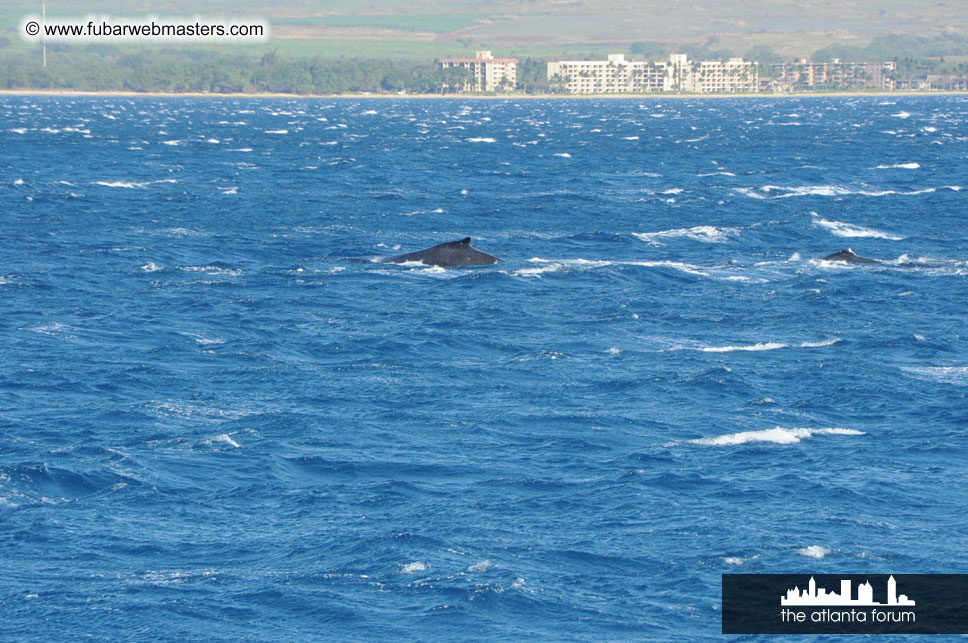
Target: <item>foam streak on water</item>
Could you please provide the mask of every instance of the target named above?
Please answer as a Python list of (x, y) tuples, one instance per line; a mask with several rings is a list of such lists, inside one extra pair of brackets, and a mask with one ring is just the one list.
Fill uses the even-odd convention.
[(756, 443), (795, 444), (804, 439), (810, 438), (816, 435), (863, 435), (863, 432), (851, 429), (835, 428), (812, 429), (808, 428), (795, 428), (791, 429), (776, 427), (776, 428), (757, 431), (748, 431), (714, 437), (691, 440), (695, 444), (718, 446), (735, 446)]
[[(902, 573), (963, 571), (968, 565), (967, 405), (968, 199), (964, 170), (968, 104), (963, 97), (825, 98), (580, 100), (227, 99), (2, 96), (0, 230), (0, 639), (22, 641), (720, 640), (722, 572)], [(474, 268), (384, 264), (376, 259), (467, 237), (503, 262)], [(845, 264), (819, 260), (848, 246), (880, 264)]]

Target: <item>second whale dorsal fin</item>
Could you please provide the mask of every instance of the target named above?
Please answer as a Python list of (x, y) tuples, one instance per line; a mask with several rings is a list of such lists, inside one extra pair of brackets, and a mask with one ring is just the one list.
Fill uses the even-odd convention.
[(466, 237), (464, 238), (458, 242), (461, 245), (470, 245), (471, 241), (471, 237)]

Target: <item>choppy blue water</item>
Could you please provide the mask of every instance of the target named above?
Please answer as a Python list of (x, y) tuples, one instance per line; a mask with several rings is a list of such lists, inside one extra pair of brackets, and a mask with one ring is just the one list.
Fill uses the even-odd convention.
[[(713, 639), (720, 631), (720, 574), (732, 572), (912, 573), (965, 572), (968, 565), (968, 337), (968, 100), (962, 97), (675, 100), (269, 100), (4, 97), (0, 101), (0, 639), (136, 640), (479, 639)], [(479, 269), (379, 264), (369, 260), (465, 237), (505, 261)], [(817, 259), (849, 246), (882, 265), (832, 265)]]

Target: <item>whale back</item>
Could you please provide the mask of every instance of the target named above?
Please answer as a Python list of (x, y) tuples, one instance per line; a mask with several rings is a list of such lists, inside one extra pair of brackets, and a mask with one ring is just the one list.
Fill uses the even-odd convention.
[(422, 262), (427, 265), (446, 267), (453, 266), (472, 266), (487, 265), (497, 263), (500, 259), (477, 249), (472, 246), (470, 237), (466, 237), (460, 240), (441, 244), (426, 249), (385, 258), (381, 262), (390, 263)]
[(851, 248), (847, 248), (847, 249), (834, 253), (823, 258), (824, 261), (839, 261), (849, 263), (881, 263), (880, 261), (868, 258), (862, 257), (856, 254)]

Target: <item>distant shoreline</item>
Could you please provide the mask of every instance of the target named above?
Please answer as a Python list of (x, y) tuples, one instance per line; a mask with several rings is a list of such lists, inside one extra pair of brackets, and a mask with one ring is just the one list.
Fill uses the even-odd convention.
[(472, 99), (495, 100), (541, 99), (550, 100), (625, 99), (693, 99), (766, 98), (845, 97), (863, 97), (878, 98), (899, 97), (968, 96), (967, 91), (904, 91), (882, 92), (829, 92), (693, 94), (679, 93), (629, 94), (411, 94), (373, 93), (309, 94), (273, 93), (138, 92), (130, 91), (91, 91), (7, 89), (0, 91), (1, 96), (15, 96), (141, 97), (152, 98), (214, 98), (218, 99), (249, 98), (324, 99), (406, 99), (465, 100)]

